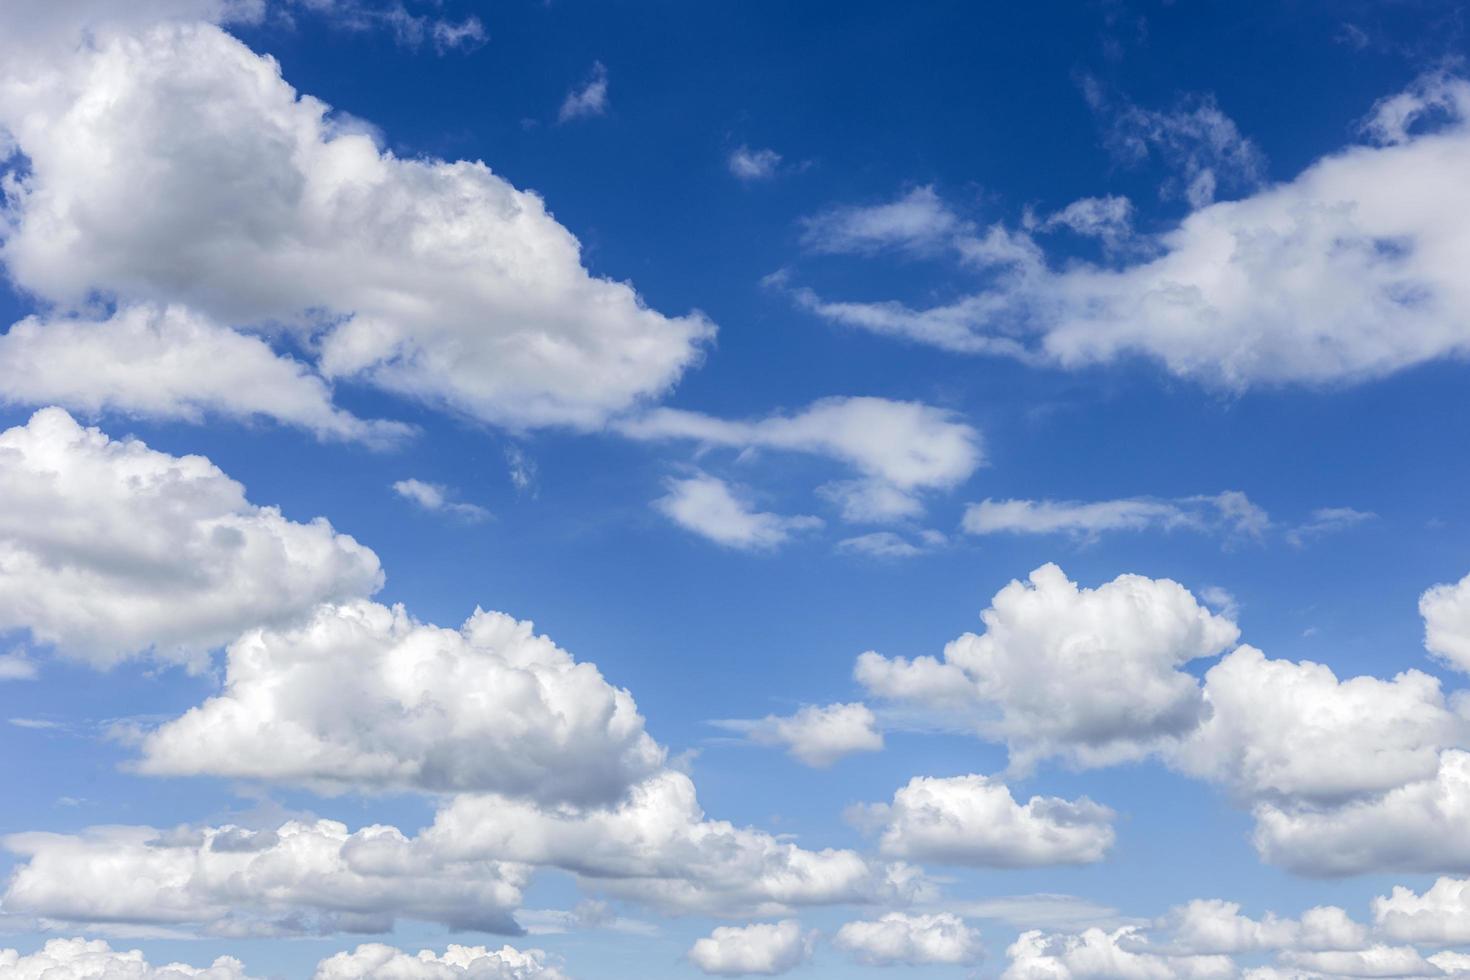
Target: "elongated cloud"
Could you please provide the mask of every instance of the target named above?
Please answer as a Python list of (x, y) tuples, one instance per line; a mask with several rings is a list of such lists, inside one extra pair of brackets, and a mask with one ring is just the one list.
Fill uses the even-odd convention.
[(37, 641), (54, 645), (60, 653), (103, 666), (146, 653), (166, 661), (198, 664), (207, 652), (256, 625), (299, 622), (319, 603), (369, 595), (383, 583), (377, 555), (321, 519), (305, 524), (286, 520), (277, 509), (249, 504), (243, 487), (201, 456), (173, 457), (135, 440), (113, 440), (96, 428), (84, 428), (61, 409), (36, 412), (28, 423), (0, 434), (0, 567), (0, 629), (27, 629)]

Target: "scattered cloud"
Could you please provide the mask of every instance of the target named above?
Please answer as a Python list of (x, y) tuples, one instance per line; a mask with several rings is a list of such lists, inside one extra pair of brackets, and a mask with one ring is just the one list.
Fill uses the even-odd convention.
[(558, 121), (562, 123), (580, 119), (605, 115), (608, 108), (608, 72), (601, 61), (595, 62), (587, 79), (581, 86), (570, 91), (564, 100), (558, 112)]
[(748, 182), (770, 179), (776, 175), (782, 160), (782, 155), (769, 148), (761, 148), (755, 149), (743, 144), (730, 153), (727, 159), (727, 165), (731, 174), (740, 180)]
[(857, 962), (872, 966), (911, 965), (961, 965), (975, 963), (985, 955), (978, 931), (967, 926), (962, 919), (950, 913), (920, 914), (891, 912), (876, 920), (861, 920), (845, 923), (834, 936), (834, 945), (847, 952)]
[(444, 485), (427, 482), (410, 478), (397, 481), (391, 486), (394, 492), (403, 498), (411, 501), (427, 511), (447, 513), (471, 522), (479, 522), (487, 519), (491, 516), (488, 510), (478, 505), (450, 500), (451, 494)]
[(757, 975), (778, 975), (789, 971), (810, 959), (815, 943), (816, 934), (803, 929), (799, 920), (788, 919), (773, 923), (757, 923), (742, 927), (718, 926), (710, 936), (697, 940), (687, 953), (690, 962), (706, 974), (724, 976)]
[(826, 768), (850, 754), (882, 750), (884, 744), (882, 733), (877, 729), (875, 716), (867, 706), (859, 703), (840, 703), (823, 706), (806, 705), (790, 716), (769, 715), (760, 720), (718, 720), (713, 725), (742, 734), (754, 743), (785, 748), (789, 754), (807, 766)]
[(701, 473), (692, 476), (667, 480), (668, 493), (654, 502), (654, 507), (680, 526), (718, 544), (739, 550), (763, 551), (773, 549), (783, 544), (794, 534), (820, 527), (824, 522), (813, 516), (784, 516), (754, 510), (734, 492), (726, 482), (710, 475)]

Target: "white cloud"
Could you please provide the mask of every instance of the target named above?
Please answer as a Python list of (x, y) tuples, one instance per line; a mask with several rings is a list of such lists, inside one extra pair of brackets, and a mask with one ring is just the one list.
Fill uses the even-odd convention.
[(42, 948), (34, 953), (25, 955), (14, 949), (0, 949), (0, 974), (11, 980), (249, 980), (242, 963), (233, 957), (219, 956), (210, 967), (197, 968), (179, 962), (156, 967), (149, 964), (141, 950), (114, 951), (106, 941), (77, 939), (49, 939)]
[(1371, 978), (1404, 977), (1428, 977), (1441, 975), (1440, 968), (1425, 960), (1412, 946), (1393, 947), (1376, 945), (1366, 949), (1354, 951), (1301, 952), (1289, 951), (1282, 955), (1282, 961), (1287, 965), (1337, 977), (1367, 977)]
[(351, 952), (341, 952), (320, 961), (312, 980), (459, 980), (466, 977), (475, 980), (567, 980), (566, 974), (550, 962), (548, 954), (538, 949), (519, 950), (508, 945), (496, 949), (449, 944), (442, 955), (426, 949), (413, 956), (385, 944), (372, 943), (361, 945)]
[(962, 919), (952, 913), (914, 914), (893, 912), (871, 921), (854, 921), (844, 924), (834, 936), (834, 944), (847, 952), (858, 962), (876, 966), (945, 964), (954, 965), (973, 963), (984, 957), (979, 932), (967, 926)]
[(1470, 753), (1449, 748), (1441, 753), (1438, 772), (1430, 778), (1397, 787), (1378, 797), (1327, 809), (1298, 808), (1262, 803), (1255, 808), (1254, 845), (1264, 860), (1301, 874), (1331, 876), (1392, 871), (1437, 873), (1470, 871), (1470, 841), (1460, 829), (1470, 823)]
[(1023, 867), (1090, 863), (1102, 860), (1114, 842), (1113, 811), (1084, 797), (1074, 801), (1051, 797), (1032, 796), (1024, 805), (1017, 802), (1008, 787), (997, 780), (974, 774), (948, 778), (917, 777), (895, 792), (892, 804), (872, 804), (857, 809), (854, 814), (860, 821), (881, 828), (880, 849), (886, 856), (937, 863), (991, 867)]
[(1268, 659), (1256, 648), (1242, 646), (1209, 670), (1205, 678), (1205, 698), (1210, 710), (1201, 725), (1168, 754), (1172, 763), (1192, 775), (1224, 783), (1246, 800), (1264, 799), (1286, 804), (1330, 805), (1381, 793), (1415, 781), (1433, 778), (1439, 767), (1439, 748), (1454, 743), (1465, 724), (1446, 707), (1437, 679), (1410, 669), (1387, 681), (1363, 675), (1339, 681), (1331, 669), (1321, 664)]
[(1271, 525), (1269, 515), (1239, 491), (1227, 491), (1214, 495), (1200, 495), (1170, 500), (1140, 497), (1092, 502), (1017, 499), (984, 501), (967, 506), (962, 525), (966, 532), (978, 535), (1002, 533), (1021, 534), (1065, 533), (1081, 539), (1094, 539), (1103, 532), (1183, 529), (1259, 539)]
[(258, 624), (280, 625), (302, 619), (319, 603), (370, 594), (381, 585), (382, 575), (376, 555), (320, 518), (305, 525), (286, 520), (277, 509), (249, 504), (242, 487), (201, 456), (173, 457), (135, 440), (113, 440), (96, 428), (84, 429), (60, 408), (38, 411), (28, 423), (0, 434), (0, 554), (0, 629), (28, 629), (37, 641), (54, 645), (61, 653), (104, 666), (149, 651), (161, 659), (198, 664), (207, 652)]
[(1172, 581), (1126, 574), (1095, 589), (1081, 589), (1053, 564), (1036, 569), (1026, 582), (1013, 581), (999, 592), (981, 615), (987, 629), (983, 635), (966, 634), (946, 646), (943, 657), (887, 658), (869, 651), (858, 658), (854, 675), (873, 695), (935, 715), (957, 716), (983, 735), (1007, 743), (1015, 766), (1023, 766), (1057, 754), (1083, 765), (1100, 765), (1145, 756), (1165, 740), (1189, 732), (1200, 722), (1205, 707), (1198, 682), (1181, 668), (1191, 660), (1217, 655), (1236, 641), (1239, 631), (1233, 623), (1204, 609), (1185, 588)]
[(272, 830), (255, 831), (229, 826), (161, 832), (145, 827), (98, 827), (78, 835), (31, 833), (6, 836), (5, 848), (25, 860), (13, 872), (2, 899), (7, 913), (30, 916), (50, 923), (151, 924), (227, 936), (269, 936), (338, 931), (386, 932), (399, 916), (466, 929), (513, 933), (519, 931), (511, 915), (529, 878), (529, 868), (489, 860), (463, 861), (437, 859), (393, 828), (375, 824), (350, 834), (344, 824), (322, 820), (313, 822), (289, 821)]
[(714, 329), (700, 314), (670, 319), (648, 308), (628, 284), (591, 276), (582, 265), (578, 240), (552, 218), (539, 196), (513, 187), (481, 163), (400, 158), (377, 147), (365, 127), (298, 93), (281, 78), (279, 66), (213, 26), (168, 24), (130, 34), (99, 30), (95, 43), (0, 75), (0, 125), (9, 130), (29, 163), (9, 186), (3, 259), (19, 286), (67, 309), (99, 295), (121, 303), (177, 304), (231, 326), (280, 325), (299, 332), (325, 378), (359, 380), (494, 424), (598, 427), (609, 417), (665, 392), (697, 358)]
[(1007, 950), (1010, 961), (1001, 980), (1169, 980), (1223, 980), (1237, 975), (1237, 969), (1229, 957), (1161, 954), (1148, 951), (1146, 941), (1137, 928), (1129, 926), (1109, 932), (1099, 928), (1091, 928), (1078, 933), (1047, 934), (1036, 930), (1023, 933)]
[(736, 495), (724, 480), (700, 472), (694, 476), (667, 480), (668, 493), (654, 502), (654, 507), (682, 527), (724, 546), (744, 550), (769, 550), (783, 544), (795, 533), (820, 527), (823, 521), (813, 516), (786, 516), (756, 511)]
[(852, 850), (807, 850), (784, 838), (706, 818), (688, 776), (670, 770), (633, 788), (626, 800), (604, 807), (540, 807), (523, 800), (492, 796), (459, 796), (442, 809), (422, 839), (437, 855), (468, 859), (489, 857), (561, 868), (579, 874), (584, 885), (623, 898), (682, 913), (698, 912), (727, 916), (780, 916), (801, 905), (906, 901), (924, 895), (929, 886), (920, 874), (908, 865), (871, 863)]
[(1395, 886), (1389, 896), (1374, 898), (1372, 906), (1375, 925), (1382, 934), (1394, 940), (1422, 945), (1470, 945), (1470, 880), (1441, 877), (1421, 895), (1404, 886)]
[(563, 123), (578, 119), (604, 115), (608, 107), (608, 78), (605, 66), (599, 61), (594, 63), (587, 81), (580, 87), (569, 91), (558, 112), (558, 121)]
[(1298, 921), (1268, 913), (1260, 920), (1241, 915), (1239, 904), (1220, 900), (1195, 900), (1173, 910), (1159, 924), (1171, 932), (1170, 951), (1197, 955), (1246, 953), (1267, 950), (1295, 949), (1306, 950), (1359, 950), (1367, 946), (1367, 928), (1351, 919), (1343, 909), (1332, 906), (1315, 907), (1306, 911)]
[(839, 703), (824, 706), (806, 705), (790, 716), (770, 716), (757, 720), (723, 720), (714, 722), (717, 726), (742, 733), (755, 743), (786, 748), (792, 756), (808, 766), (824, 768), (853, 753), (879, 751), (884, 745), (882, 733), (875, 727), (876, 718), (868, 707), (860, 703)]
[(1031, 223), (1032, 229), (1039, 232), (1050, 232), (1060, 229), (1066, 229), (1080, 236), (1098, 238), (1108, 249), (1117, 249), (1123, 246), (1133, 234), (1131, 225), (1133, 213), (1132, 203), (1125, 197), (1108, 195), (1103, 197), (1087, 197), (1072, 202), (1063, 208)]
[(1342, 531), (1373, 519), (1377, 516), (1370, 512), (1361, 511), (1348, 507), (1318, 508), (1312, 512), (1309, 520), (1287, 532), (1287, 541), (1295, 547), (1302, 547), (1314, 538)]
[(775, 176), (782, 159), (780, 154), (769, 148), (754, 149), (746, 145), (742, 145), (731, 152), (727, 160), (728, 169), (732, 175), (744, 181), (764, 180)]
[(32, 680), (39, 676), (39, 669), (24, 650), (16, 650), (0, 655), (0, 681)]
[(37, 405), (56, 404), (87, 414), (114, 412), (137, 417), (199, 421), (208, 414), (240, 419), (263, 417), (304, 428), (323, 438), (354, 440), (382, 446), (407, 436), (412, 429), (398, 423), (362, 420), (333, 406), (331, 389), (303, 363), (278, 354), (260, 338), (241, 334), (181, 307), (164, 308), (143, 304), (123, 308), (107, 319), (31, 316), (15, 324), (0, 339), (0, 389), (6, 402)]
[(984, 461), (981, 436), (974, 428), (957, 420), (953, 413), (924, 404), (869, 397), (835, 397), (818, 400), (796, 414), (776, 414), (752, 421), (732, 421), (688, 411), (660, 408), (620, 423), (619, 430), (631, 438), (647, 440), (690, 439), (706, 447), (727, 447), (747, 452), (764, 449), (809, 453), (834, 459), (857, 469), (862, 479), (829, 484), (825, 491), (840, 503), (848, 520), (881, 520), (912, 516), (922, 508), (916, 496), (924, 490), (952, 488), (967, 479)]
[(426, 510), (444, 512), (452, 514), (472, 522), (483, 521), (490, 516), (489, 511), (477, 505), (452, 500), (450, 491), (443, 485), (423, 481), (413, 478), (396, 481), (391, 488), (400, 496), (411, 501)]
[[(840, 540), (836, 546), (839, 551), (882, 559), (894, 559), (915, 557), (925, 552), (926, 546), (932, 543), (926, 540), (923, 545), (915, 543), (897, 533), (890, 531), (877, 531)], [(942, 542), (931, 542), (937, 544)]]
[(827, 253), (869, 253), (888, 248), (925, 251), (947, 245), (955, 234), (964, 228), (964, 222), (940, 199), (932, 185), (916, 188), (894, 202), (869, 206), (846, 206), (835, 208), (803, 220), (802, 245), (813, 251)]
[(1461, 672), (1470, 672), (1470, 575), (1453, 584), (1442, 584), (1434, 586), (1424, 592), (1419, 599), (1419, 611), (1425, 623), (1424, 646), (1438, 659), (1446, 665)]
[(688, 959), (705, 974), (724, 976), (757, 975), (776, 975), (787, 972), (807, 961), (811, 956), (816, 934), (803, 930), (799, 921), (789, 919), (774, 923), (757, 923), (742, 927), (716, 927), (710, 936), (698, 939), (688, 951)]
[[(941, 306), (918, 310), (896, 302), (829, 302), (804, 289), (792, 292), (800, 304), (825, 318), (958, 351), (1001, 354), (1066, 368), (1079, 368), (1143, 354), (1175, 374), (1233, 390), (1272, 384), (1350, 382), (1386, 375), (1426, 361), (1470, 354), (1470, 286), (1459, 272), (1470, 260), (1470, 230), (1457, 217), (1470, 209), (1470, 191), (1460, 177), (1470, 153), (1470, 82), (1442, 77), (1433, 87), (1433, 103), (1447, 119), (1439, 128), (1413, 132), (1391, 145), (1354, 146), (1321, 158), (1293, 179), (1261, 189), (1241, 199), (1198, 206), (1175, 227), (1151, 240), (1148, 257), (1115, 269), (1082, 262), (1051, 268), (1029, 238), (994, 226), (988, 233), (988, 287)], [(1202, 175), (1220, 170), (1207, 162), (1188, 181), (1203, 194)]]
[(154, 775), (202, 775), (292, 781), (328, 790), (350, 788), (501, 792), (545, 801), (608, 802), (662, 767), (665, 751), (650, 738), (629, 692), (609, 685), (593, 663), (579, 663), (531, 626), (502, 613), (476, 611), (457, 632), (416, 621), (403, 610), (365, 601), (319, 608), (305, 625), (287, 630), (252, 630), (229, 647), (224, 691), (146, 736), (140, 770)]

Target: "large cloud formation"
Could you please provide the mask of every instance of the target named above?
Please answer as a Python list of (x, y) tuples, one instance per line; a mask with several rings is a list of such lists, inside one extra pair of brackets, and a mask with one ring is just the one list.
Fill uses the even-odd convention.
[(985, 276), (991, 285), (946, 305), (917, 309), (898, 302), (834, 302), (802, 288), (792, 291), (799, 304), (832, 321), (961, 352), (1002, 354), (1073, 369), (1142, 354), (1175, 374), (1234, 389), (1273, 383), (1321, 383), (1378, 377), (1428, 360), (1470, 353), (1470, 287), (1460, 272), (1470, 260), (1470, 234), (1461, 218), (1470, 204), (1462, 174), (1470, 157), (1470, 81), (1434, 72), (1405, 92), (1379, 103), (1364, 130), (1370, 141), (1322, 157), (1291, 180), (1261, 189), (1238, 200), (1200, 203), (1173, 229), (1139, 244), (1145, 258), (1117, 266), (1077, 262), (1055, 268), (1030, 234), (998, 225), (977, 230), (934, 199), (900, 231), (869, 219), (856, 224), (881, 231), (879, 243), (939, 242)]
[[(60, 26), (89, 26), (90, 42), (52, 45), (45, 58), (15, 56), (0, 77), (0, 122), (26, 160), (7, 182), (2, 257), (16, 284), (65, 310), (82, 309), (98, 294), (126, 308), (135, 303), (178, 304), (221, 324), (291, 328), (306, 337), (325, 378), (360, 380), (495, 424), (592, 426), (671, 386), (696, 359), (715, 329), (702, 315), (668, 318), (648, 308), (629, 285), (587, 273), (576, 238), (551, 216), (538, 195), (515, 188), (482, 163), (401, 158), (378, 147), (369, 129), (286, 84), (277, 66), (212, 24), (182, 21), (140, 26), (148, 18), (78, 17)], [(105, 332), (36, 321), (29, 327), (32, 345), (56, 346), (58, 329), (109, 345)], [(201, 396), (181, 390), (182, 407), (133, 399), (127, 409), (177, 415)], [(148, 9), (155, 16), (221, 14), (220, 5), (182, 4)], [(331, 416), (308, 420), (296, 412), (288, 421), (332, 428)], [(194, 337), (180, 365), (195, 360), (204, 337)], [(290, 367), (262, 367), (266, 375), (289, 372)]]
[(14, 949), (0, 949), (0, 974), (11, 980), (250, 980), (241, 962), (231, 957), (218, 957), (210, 967), (198, 968), (181, 963), (173, 963), (156, 967), (149, 964), (140, 950), (114, 951), (105, 940), (51, 939), (37, 952), (24, 956)]
[(143, 744), (142, 772), (164, 775), (210, 775), (303, 783), (330, 790), (350, 788), (497, 792), (549, 802), (606, 803), (661, 767), (665, 751), (647, 734), (631, 694), (608, 684), (593, 663), (579, 663), (527, 623), (501, 613), (477, 612), (457, 631), (415, 621), (404, 609), (365, 601), (319, 607), (306, 624), (286, 630), (253, 629), (229, 646), (225, 687), (219, 695), (150, 733)]
[(886, 658), (872, 651), (858, 658), (855, 677), (876, 697), (966, 719), (985, 735), (1007, 743), (1014, 764), (1025, 765), (1050, 756), (1062, 756), (1087, 766), (1143, 757), (1167, 739), (1189, 733), (1203, 717), (1204, 705), (1197, 681), (1180, 668), (1192, 660), (1217, 655), (1235, 642), (1239, 631), (1231, 621), (1207, 611), (1185, 588), (1170, 580), (1124, 575), (1095, 589), (1081, 588), (1053, 564), (1034, 570), (1026, 582), (1014, 581), (1001, 590), (981, 616), (986, 628), (983, 634), (966, 634), (946, 645), (942, 657)]
[(135, 439), (113, 440), (96, 428), (84, 428), (59, 408), (37, 412), (27, 424), (0, 433), (0, 575), (0, 629), (25, 629), (63, 654), (104, 666), (147, 652), (163, 660), (197, 664), (209, 650), (260, 624), (282, 625), (303, 619), (317, 604), (371, 594), (383, 578), (376, 555), (320, 518), (306, 525), (289, 521), (277, 509), (249, 504), (242, 486), (201, 456), (168, 456)]

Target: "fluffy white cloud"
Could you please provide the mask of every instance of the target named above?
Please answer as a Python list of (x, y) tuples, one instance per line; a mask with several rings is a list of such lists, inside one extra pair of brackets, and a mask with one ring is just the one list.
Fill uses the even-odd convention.
[(443, 485), (410, 478), (393, 482), (392, 488), (399, 496), (411, 501), (426, 510), (449, 513), (468, 521), (483, 521), (491, 514), (484, 508), (474, 504), (452, 500), (450, 491)]
[(1470, 880), (1441, 877), (1421, 895), (1404, 886), (1395, 886), (1389, 896), (1375, 898), (1372, 905), (1375, 924), (1384, 935), (1397, 941), (1419, 944), (1458, 945), (1470, 944)]
[(984, 460), (980, 433), (947, 411), (923, 404), (870, 397), (836, 397), (818, 400), (798, 413), (747, 421), (730, 421), (688, 411), (660, 408), (624, 422), (619, 430), (632, 438), (652, 440), (689, 439), (706, 446), (735, 448), (744, 451), (769, 449), (817, 454), (848, 464), (859, 472), (860, 479), (829, 484), (825, 491), (839, 502), (849, 520), (882, 520), (914, 515), (922, 508), (916, 496), (924, 490), (951, 488), (969, 477)]
[(424, 850), (393, 827), (374, 825), (350, 834), (342, 823), (321, 820), (313, 822), (290, 821), (273, 830), (255, 831), (229, 826), (159, 832), (147, 827), (98, 827), (79, 835), (25, 833), (4, 838), (5, 849), (25, 860), (14, 870), (2, 899), (6, 912), (58, 923), (157, 924), (234, 937), (338, 931), (387, 931), (399, 916), (468, 929), (513, 933), (520, 931), (512, 918), (530, 869), (497, 861), (444, 859)]
[(1425, 623), (1425, 647), (1446, 665), (1463, 672), (1470, 672), (1470, 575), (1454, 583), (1433, 586), (1422, 594), (1419, 601), (1419, 611)]
[(1355, 874), (1377, 871), (1404, 871), (1433, 873), (1470, 871), (1470, 839), (1460, 830), (1470, 822), (1470, 753), (1458, 750), (1443, 750), (1436, 775), (1398, 787), (1380, 796), (1332, 808), (1283, 807), (1264, 802), (1255, 808), (1254, 844), (1263, 859), (1299, 873), (1322, 876)]
[(825, 706), (806, 705), (790, 716), (770, 716), (757, 720), (725, 720), (714, 722), (720, 727), (742, 733), (758, 744), (785, 747), (791, 755), (806, 765), (820, 768), (829, 766), (849, 754), (882, 750), (884, 744), (882, 733), (875, 728), (876, 719), (871, 710), (861, 703), (838, 703)]
[(1465, 724), (1446, 707), (1437, 679), (1410, 669), (1387, 681), (1363, 675), (1339, 681), (1330, 668), (1321, 664), (1268, 659), (1257, 649), (1243, 645), (1209, 670), (1205, 679), (1205, 697), (1210, 709), (1201, 726), (1169, 753), (1172, 763), (1190, 774), (1225, 783), (1243, 798), (1324, 805), (1381, 793), (1419, 780), (1432, 779), (1439, 769), (1439, 748), (1454, 743)]
[(665, 751), (647, 734), (631, 694), (608, 684), (593, 663), (579, 663), (526, 623), (501, 613), (476, 611), (458, 631), (417, 622), (403, 610), (365, 601), (320, 607), (306, 624), (289, 630), (252, 630), (229, 647), (224, 691), (146, 736), (140, 770), (150, 774), (219, 776), (294, 781), (322, 788), (412, 788), (429, 791), (490, 791), (554, 802), (607, 802), (662, 766)]
[(433, 851), (451, 858), (477, 859), (493, 855), (499, 859), (558, 867), (578, 874), (585, 884), (622, 897), (680, 912), (700, 912), (728, 916), (773, 916), (803, 905), (909, 900), (926, 894), (927, 882), (909, 865), (871, 863), (852, 850), (829, 849), (813, 851), (761, 831), (707, 819), (696, 798), (693, 782), (681, 773), (668, 771), (632, 788), (627, 799), (606, 807), (541, 807), (524, 800), (495, 796), (459, 796), (442, 809), (422, 840)]
[(76, 307), (99, 293), (120, 302), (178, 303), (234, 326), (282, 324), (306, 332), (324, 377), (358, 379), (492, 423), (519, 426), (558, 424), (589, 427), (667, 389), (695, 359), (714, 329), (702, 315), (668, 318), (648, 308), (629, 285), (588, 274), (576, 238), (552, 218), (539, 196), (513, 187), (481, 163), (400, 158), (377, 147), (365, 127), (298, 93), (281, 78), (279, 67), (213, 25), (169, 23), (128, 33), (99, 27), (93, 44), (0, 74), (0, 128), (8, 129), (29, 163), (9, 184), (1, 255), (17, 284), (62, 307)]
[(768, 550), (785, 543), (793, 534), (822, 526), (821, 519), (810, 516), (785, 516), (755, 510), (737, 495), (725, 481), (703, 472), (692, 476), (667, 480), (668, 493), (654, 502), (654, 507), (680, 526), (723, 546), (744, 550)]
[(1290, 951), (1282, 954), (1282, 962), (1290, 966), (1334, 977), (1370, 978), (1429, 977), (1441, 975), (1444, 971), (1424, 958), (1411, 946), (1392, 947), (1383, 945), (1375, 945), (1366, 949), (1353, 951), (1298, 952)]
[(0, 397), (11, 403), (63, 405), (75, 411), (95, 414), (107, 411), (141, 417), (198, 421), (208, 414), (244, 419), (264, 417), (305, 428), (324, 438), (356, 440), (382, 446), (409, 434), (409, 426), (384, 421), (365, 421), (332, 406), (332, 393), (324, 381), (299, 361), (276, 354), (264, 340), (237, 332), (181, 307), (159, 307), (143, 304), (126, 307), (107, 319), (29, 317), (16, 324), (0, 340)]
[(1367, 945), (1367, 928), (1351, 919), (1343, 909), (1332, 906), (1321, 906), (1307, 910), (1298, 921), (1268, 913), (1260, 920), (1241, 915), (1240, 904), (1221, 900), (1194, 900), (1174, 910), (1159, 923), (1171, 933), (1170, 951), (1191, 954), (1230, 954), (1269, 950), (1294, 949), (1317, 951), (1328, 950), (1359, 950)]
[(369, 594), (379, 587), (383, 578), (376, 555), (320, 518), (305, 525), (286, 520), (277, 509), (249, 504), (242, 487), (201, 456), (172, 457), (133, 439), (113, 440), (96, 428), (83, 428), (60, 408), (38, 411), (28, 423), (0, 434), (0, 550), (0, 629), (28, 629), (37, 641), (54, 644), (60, 652), (104, 666), (147, 651), (164, 660), (199, 663), (208, 651), (257, 624), (283, 624), (303, 619), (318, 603)]
[(1236, 976), (1238, 971), (1230, 958), (1219, 955), (1173, 955), (1150, 952), (1145, 939), (1136, 927), (1129, 926), (1109, 932), (1099, 928), (1091, 928), (1078, 933), (1048, 934), (1035, 930), (1023, 933), (1006, 951), (1011, 960), (1001, 980), (1218, 980)]
[(853, 812), (860, 821), (883, 828), (879, 846), (885, 855), (922, 861), (993, 867), (1017, 867), (1089, 863), (1101, 860), (1114, 842), (1113, 811), (1084, 797), (1076, 801), (1036, 796), (1019, 805), (1005, 784), (981, 775), (968, 775), (949, 778), (915, 777), (895, 793), (892, 804), (871, 804)]
[[(1470, 353), (1470, 286), (1458, 272), (1470, 261), (1470, 232), (1458, 217), (1470, 208), (1470, 190), (1460, 178), (1470, 154), (1470, 82), (1436, 74), (1383, 108), (1376, 134), (1388, 145), (1360, 145), (1323, 157), (1294, 178), (1233, 201), (1206, 203), (1204, 176), (1221, 172), (1207, 162), (1194, 170), (1185, 190), (1198, 206), (1178, 226), (1151, 240), (1147, 258), (1118, 268), (1077, 262), (1053, 269), (1029, 237), (995, 226), (984, 235), (968, 234), (972, 255), (985, 259), (989, 287), (942, 306), (918, 310), (897, 302), (830, 302), (804, 289), (792, 293), (801, 305), (832, 320), (958, 351), (996, 353), (1073, 369), (1142, 354), (1176, 374), (1235, 390), (1265, 384), (1353, 381), (1380, 376), (1426, 361)], [(1436, 115), (1449, 121), (1427, 131), (1422, 122)]]
[(0, 974), (10, 980), (249, 980), (241, 962), (231, 957), (218, 957), (210, 967), (196, 968), (179, 962), (156, 967), (149, 964), (141, 950), (114, 951), (106, 941), (78, 939), (51, 939), (36, 953), (23, 955), (14, 949), (0, 949)]
[(912, 914), (893, 912), (871, 921), (854, 921), (843, 924), (833, 939), (835, 945), (846, 951), (859, 962), (879, 966), (895, 965), (966, 964), (978, 961), (984, 954), (978, 931), (968, 927), (962, 919), (952, 913)]
[(539, 949), (520, 950), (507, 945), (497, 949), (450, 944), (442, 955), (423, 949), (414, 956), (382, 943), (362, 944), (350, 952), (341, 952), (320, 961), (312, 980), (463, 980), (566, 980), (566, 974), (549, 962), (547, 954)]
[(871, 651), (858, 657), (854, 675), (874, 695), (934, 713), (958, 714), (986, 736), (1007, 742), (1014, 764), (1023, 766), (1048, 756), (1061, 755), (1083, 765), (1098, 765), (1144, 756), (1166, 739), (1192, 731), (1203, 716), (1204, 704), (1198, 682), (1180, 667), (1194, 659), (1217, 655), (1236, 641), (1238, 630), (1232, 622), (1210, 612), (1174, 581), (1126, 574), (1095, 589), (1078, 588), (1055, 564), (1036, 569), (1026, 582), (1013, 581), (1000, 591), (982, 614), (986, 633), (964, 635), (946, 646), (943, 657), (885, 658)]
[(787, 919), (776, 923), (757, 923), (742, 927), (717, 927), (711, 934), (696, 941), (688, 952), (688, 959), (705, 974), (732, 976), (753, 974), (774, 975), (786, 972), (810, 959), (816, 934), (803, 930), (800, 921)]
[(1227, 491), (1220, 494), (1168, 500), (1132, 498), (1092, 502), (1010, 499), (985, 501), (967, 506), (963, 520), (964, 531), (979, 535), (1001, 533), (1028, 534), (1066, 533), (1083, 538), (1093, 538), (1103, 532), (1182, 529), (1229, 534), (1258, 538), (1271, 526), (1269, 516), (1239, 491)]

